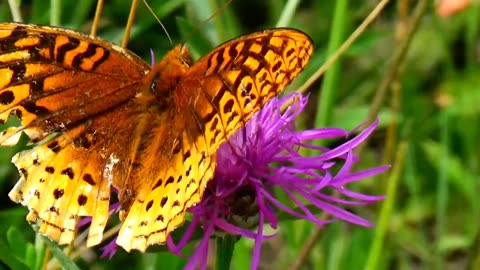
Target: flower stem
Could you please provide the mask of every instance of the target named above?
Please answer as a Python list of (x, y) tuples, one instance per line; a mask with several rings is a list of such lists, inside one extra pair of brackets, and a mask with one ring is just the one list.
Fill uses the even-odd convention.
[(61, 1), (59, 0), (51, 0), (50, 2), (51, 6), (50, 15), (50, 25), (57, 26), (59, 26), (61, 23), (60, 19), (61, 17)]
[(223, 237), (217, 237), (216, 242), (216, 269), (218, 270), (222, 270), (229, 269), (230, 267), (232, 257), (236, 242), (239, 240), (239, 237), (234, 235), (226, 235)]
[(288, 26), (295, 13), (300, 1), (298, 0), (289, 0), (282, 11), (281, 15), (279, 19), (276, 24), (276, 27), (283, 27)]
[(382, 206), (376, 228), (372, 244), (370, 248), (366, 263), (362, 269), (373, 270), (379, 269), (379, 265), (381, 260), (385, 254), (385, 239), (389, 226), (389, 222), (391, 221), (394, 211), (399, 182), (403, 172), (403, 168), (405, 161), (405, 154), (407, 150), (407, 142), (404, 141), (399, 143), (397, 152), (394, 163), (395, 165), (394, 169), (387, 182), (388, 183), (386, 199)]
[[(325, 127), (331, 124), (331, 118), (333, 114), (333, 107), (334, 105), (339, 82), (341, 66), (341, 60), (337, 60), (337, 62), (330, 67), (330, 70), (325, 73), (325, 76), (321, 91), (322, 94), (319, 97), (319, 107), (315, 119), (315, 127)], [(349, 25), (348, 0), (340, 0), (335, 2), (335, 9), (328, 48), (327, 55), (330, 56), (334, 54), (336, 50), (340, 47), (345, 38), (345, 32)]]

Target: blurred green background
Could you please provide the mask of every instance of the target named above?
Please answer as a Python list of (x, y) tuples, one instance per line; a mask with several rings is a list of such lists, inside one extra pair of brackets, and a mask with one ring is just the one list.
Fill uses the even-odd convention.
[[(377, 224), (374, 228), (363, 228), (341, 222), (325, 226), (299, 269), (480, 269), (480, 206), (479, 143), (480, 79), (479, 6), (474, 4), (448, 17), (438, 17), (433, 1), (390, 1), (375, 20), (327, 73), (309, 88), (311, 100), (299, 126), (304, 128), (333, 126), (351, 129), (366, 120), (369, 111), (379, 111), (380, 126), (359, 154), (362, 159), (359, 168), (373, 167), (383, 164), (393, 164), (392, 169), (383, 175), (354, 184), (352, 189), (358, 192), (377, 195), (386, 194), (388, 198), (382, 202), (349, 210)], [(287, 91), (293, 91), (302, 85), (371, 12), (379, 1), (259, 0), (235, 0), (223, 10), (225, 0), (149, 0), (150, 5), (174, 41), (172, 46), (161, 27), (144, 5), (140, 3), (128, 48), (150, 62), (150, 49), (154, 50), (157, 60), (175, 44), (186, 42), (197, 59), (222, 42), (234, 37), (266, 28), (285, 26), (301, 29), (312, 37), (316, 47), (311, 63)], [(41, 269), (46, 246), (25, 221), (26, 209), (10, 202), (7, 194), (18, 178), (16, 170), (9, 160), (20, 147), (0, 148), (0, 255), (0, 268), (21, 267), (22, 262), (30, 268)], [(24, 22), (65, 27), (89, 34), (97, 1), (30, 0), (21, 2), (20, 10)], [(312, 239), (315, 226), (303, 221), (283, 221), (278, 236), (263, 244), (260, 269), (292, 269), (307, 241)], [(181, 269), (185, 260), (163, 252), (153, 252), (145, 254), (119, 252), (112, 260), (100, 260), (98, 248), (75, 253), (75, 261), (81, 269), (114, 269), (118, 267), (136, 269)], [(100, 23), (98, 35), (117, 44), (121, 42), (130, 7), (130, 0), (106, 0)], [(248, 269), (253, 241), (241, 240), (235, 248), (231, 269)], [(6, 0), (0, 2), (0, 22), (12, 21), (10, 9)], [(416, 14), (420, 14), (418, 28), (411, 36), (409, 30)], [(411, 41), (404, 55), (398, 52), (405, 40)], [(379, 89), (384, 82), (389, 82), (384, 99)], [(421, 3), (427, 3), (425, 12), (414, 12)], [(375, 107), (376, 98), (381, 106)]]

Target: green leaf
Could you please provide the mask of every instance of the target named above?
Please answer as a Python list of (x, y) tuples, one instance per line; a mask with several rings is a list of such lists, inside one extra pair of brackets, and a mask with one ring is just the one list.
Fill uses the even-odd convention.
[(42, 238), (47, 246), (51, 250), (53, 257), (55, 257), (63, 269), (70, 270), (80, 270), (80, 269), (63, 251), (58, 245), (47, 238), (43, 236), (42, 237)]
[(27, 244), (23, 235), (16, 227), (10, 227), (7, 231), (7, 241), (10, 248), (13, 253), (19, 258), (25, 258), (27, 246)]
[(219, 270), (230, 269), (230, 267), (235, 246), (238, 241), (241, 237), (233, 235), (227, 234), (226, 235), (217, 237), (216, 240), (216, 269)]
[(19, 260), (18, 258), (1, 238), (0, 239), (0, 261), (1, 261), (11, 269), (20, 270), (28, 270), (29, 268), (26, 264)]

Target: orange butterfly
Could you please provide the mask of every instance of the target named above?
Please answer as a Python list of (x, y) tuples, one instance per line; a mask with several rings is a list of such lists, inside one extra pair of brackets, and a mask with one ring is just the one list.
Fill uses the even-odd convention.
[(216, 149), (240, 128), (270, 99), (275, 96), (301, 72), (311, 57), (313, 48), (312, 41), (306, 34), (294, 29), (274, 29), (243, 36), (224, 43), (193, 64), (185, 46), (176, 46), (157, 64), (151, 67), (133, 53), (101, 39), (65, 29), (3, 22), (0, 26), (0, 125), (13, 115), (21, 119), (21, 127), (10, 127), (0, 134), (0, 146), (15, 145), (22, 131), (36, 144), (34, 148), (17, 154), (13, 159), (21, 174), (21, 178), (9, 195), (11, 199), (29, 207), (28, 221), (39, 223), (41, 233), (62, 244), (72, 243), (79, 216), (92, 216), (87, 245), (92, 246), (101, 242), (108, 217), (111, 186), (118, 190), (122, 211), (120, 216), (123, 223), (116, 242), (126, 250), (136, 249), (143, 251), (150, 245), (165, 242), (168, 234), (184, 222), (186, 209), (200, 201), (207, 183), (213, 178)]

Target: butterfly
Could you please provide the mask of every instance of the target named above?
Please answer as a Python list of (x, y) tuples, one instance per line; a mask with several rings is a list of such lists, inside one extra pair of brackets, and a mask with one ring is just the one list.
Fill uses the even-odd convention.
[(28, 207), (27, 220), (38, 225), (40, 233), (61, 244), (68, 244), (73, 241), (80, 217), (92, 217), (86, 246), (93, 246), (101, 242), (108, 219), (112, 187), (116, 189), (121, 206), (120, 219), (122, 223), (116, 243), (128, 251), (132, 249), (143, 251), (150, 245), (165, 243), (167, 235), (184, 222), (186, 210), (200, 201), (206, 185), (213, 177), (216, 164), (215, 154), (220, 145), (240, 128), (267, 102), (282, 91), (305, 67), (312, 55), (313, 45), (311, 38), (299, 30), (284, 28), (272, 29), (243, 36), (224, 42), (194, 64), (185, 45), (179, 45), (166, 54), (161, 61), (151, 66), (133, 53), (101, 39), (65, 29), (27, 24), (0, 23), (0, 124), (4, 124), (13, 115), (21, 120), (20, 127), (9, 127), (0, 133), (0, 146), (16, 145), (21, 134), (25, 133), (34, 145), (31, 149), (20, 152), (12, 160), (22, 176), (8, 196), (13, 200)]

